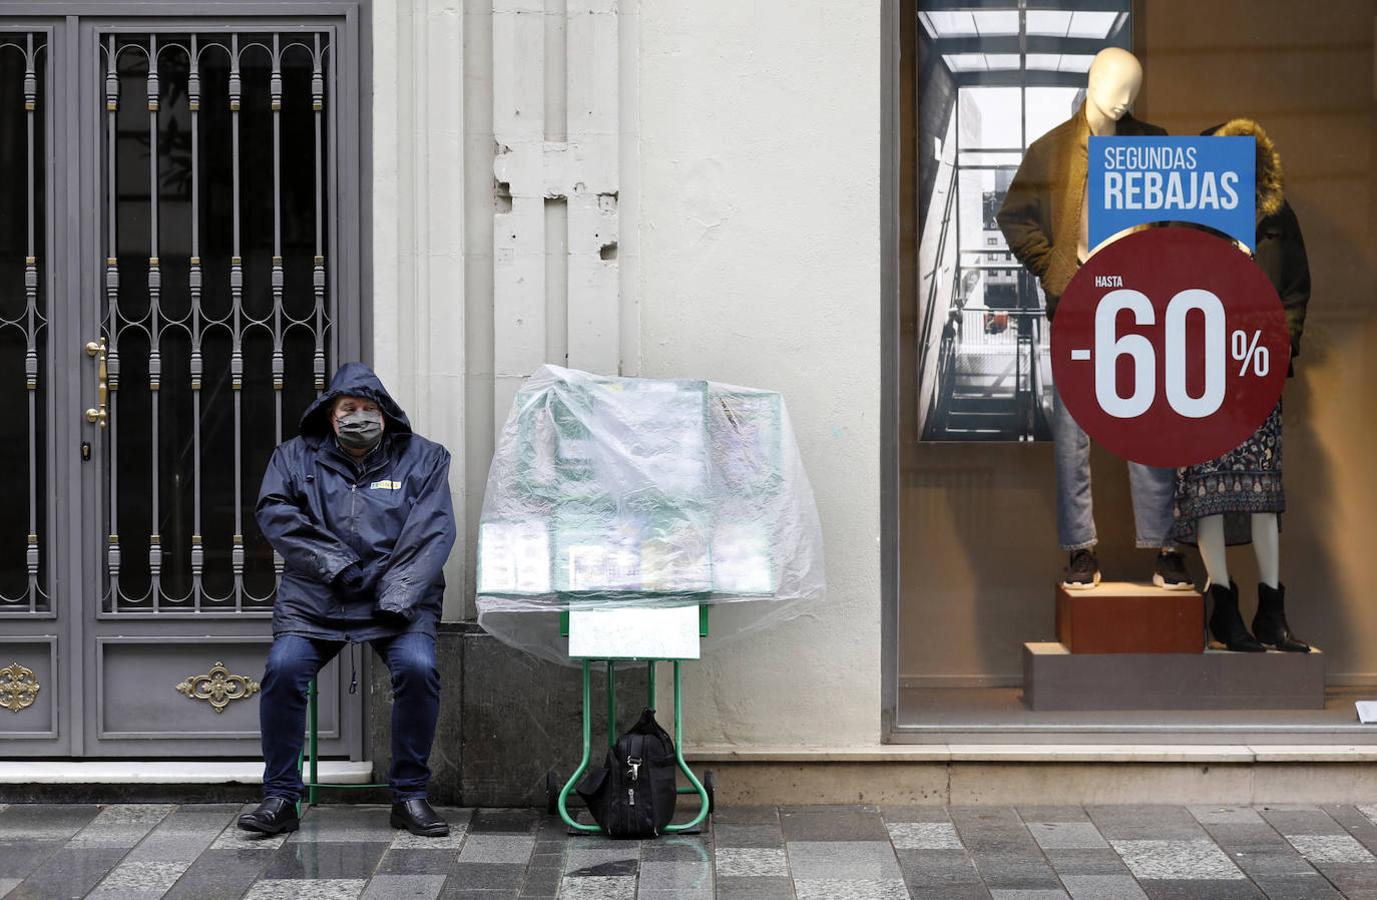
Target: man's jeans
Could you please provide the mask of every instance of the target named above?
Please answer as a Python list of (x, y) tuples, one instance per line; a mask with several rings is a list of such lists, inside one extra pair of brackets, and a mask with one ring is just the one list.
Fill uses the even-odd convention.
[[(281, 634), (274, 639), (268, 657), (260, 701), (261, 736), (265, 767), (263, 797), (297, 801), (304, 789), (297, 767), (304, 740), (307, 687), (313, 676), (345, 647), (343, 642), (317, 640), (294, 634)], [(440, 678), (435, 663), (435, 638), (423, 633), (407, 633), (372, 641), (373, 649), (385, 660), (390, 671), (394, 699), (391, 721), (392, 760), (389, 780), (395, 802), (425, 797), (430, 772), (427, 763), (435, 733), (439, 709)]]
[[(1057, 521), (1061, 548), (1067, 552), (1092, 547), (1098, 542), (1093, 513), (1089, 438), (1064, 406), (1054, 385), (1052, 425), (1057, 482)], [(1173, 468), (1158, 468), (1130, 462), (1128, 466), (1138, 548), (1166, 548), (1172, 546), (1173, 508), (1176, 472)]]

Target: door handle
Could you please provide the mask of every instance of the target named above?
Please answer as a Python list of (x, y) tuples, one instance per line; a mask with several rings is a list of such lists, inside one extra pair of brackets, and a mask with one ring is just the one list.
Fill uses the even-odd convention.
[(86, 343), (85, 348), (87, 355), (98, 360), (98, 408), (88, 408), (85, 412), (85, 416), (88, 422), (97, 424), (101, 428), (107, 427), (108, 417), (107, 407), (108, 393), (108, 378), (106, 344), (106, 339), (102, 337), (97, 341)]

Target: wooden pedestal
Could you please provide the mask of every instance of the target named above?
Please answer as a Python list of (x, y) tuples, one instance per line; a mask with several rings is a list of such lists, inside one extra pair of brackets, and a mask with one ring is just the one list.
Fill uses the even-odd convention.
[(1092, 590), (1072, 591), (1058, 586), (1056, 605), (1056, 631), (1059, 642), (1072, 654), (1138, 653), (1200, 653), (1204, 651), (1204, 605), (1202, 596), (1194, 591), (1168, 591), (1149, 584), (1104, 582)]

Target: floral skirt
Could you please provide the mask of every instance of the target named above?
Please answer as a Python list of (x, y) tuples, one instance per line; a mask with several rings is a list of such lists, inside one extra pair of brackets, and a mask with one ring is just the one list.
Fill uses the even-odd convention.
[(1174, 503), (1174, 539), (1185, 544), (1196, 544), (1196, 522), (1203, 517), (1224, 515), (1226, 545), (1251, 543), (1251, 515), (1259, 513), (1282, 513), (1286, 507), (1282, 479), (1282, 434), (1281, 401), (1267, 419), (1254, 434), (1235, 449), (1214, 460), (1178, 470)]

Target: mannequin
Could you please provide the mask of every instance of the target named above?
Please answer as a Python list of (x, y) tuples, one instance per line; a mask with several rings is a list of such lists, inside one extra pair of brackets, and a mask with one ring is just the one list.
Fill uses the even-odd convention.
[[(1108, 48), (1096, 54), (1089, 71), (1085, 101), (1069, 121), (1057, 126), (1030, 145), (996, 218), (1011, 251), (1023, 266), (1038, 277), (1046, 298), (1046, 314), (1051, 321), (1059, 299), (1081, 264), (1095, 251), (1088, 247), (1088, 209), (1087, 172), (1088, 140), (1091, 135), (1166, 135), (1165, 129), (1133, 118), (1129, 110), (1142, 85), (1142, 64), (1129, 52), (1119, 48)], [(1052, 428), (1055, 445), (1058, 533), (1061, 549), (1070, 555), (1063, 586), (1071, 590), (1092, 589), (1100, 582), (1090, 474), (1090, 440), (1063, 405), (1054, 385)], [(1171, 590), (1194, 589), (1183, 559), (1172, 541), (1172, 499), (1176, 478), (1175, 470), (1128, 463), (1138, 548), (1156, 551), (1152, 582)]]
[[(1271, 649), (1294, 652), (1309, 652), (1309, 646), (1290, 632), (1284, 609), (1285, 588), (1280, 579), (1279, 541), (1281, 512), (1286, 508), (1282, 480), (1282, 423), (1280, 402), (1251, 438), (1217, 459), (1179, 470), (1174, 511), (1177, 521), (1174, 533), (1178, 540), (1197, 543), (1209, 578), (1207, 589), (1212, 605), (1208, 628), (1216, 640), (1232, 651), (1255, 652)], [(1280, 156), (1266, 132), (1253, 120), (1235, 119), (1204, 133), (1253, 137), (1256, 145), (1257, 225), (1253, 258), (1269, 278), (1282, 301), (1290, 335), (1293, 361), (1298, 354), (1310, 287), (1308, 263), (1296, 216), (1284, 199)], [(1226, 545), (1252, 542), (1259, 570), (1258, 605), (1250, 634), (1239, 609), (1239, 591), (1227, 568)]]

